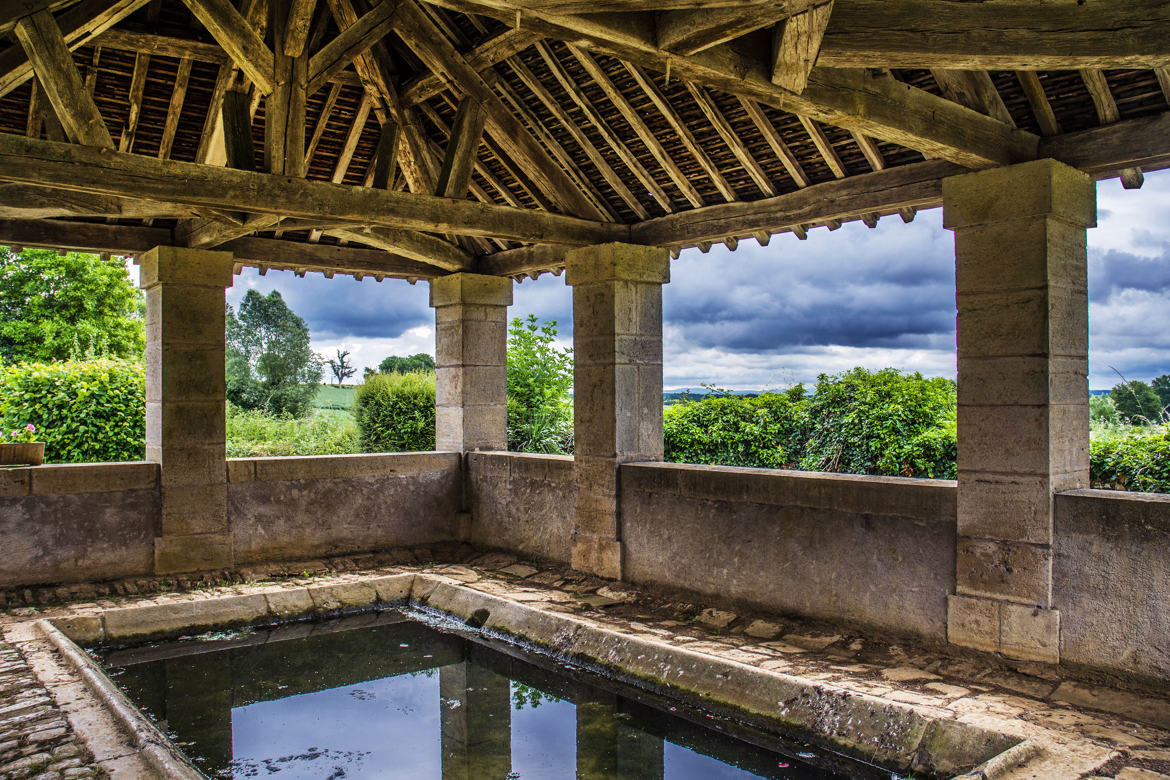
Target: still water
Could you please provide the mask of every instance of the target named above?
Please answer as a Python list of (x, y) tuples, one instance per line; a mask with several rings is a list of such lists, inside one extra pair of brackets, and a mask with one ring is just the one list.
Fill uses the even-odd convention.
[(207, 775), (218, 778), (397, 778), (417, 780), (740, 780), (751, 778), (888, 778), (892, 775), (803, 745), (753, 733), (748, 742), (720, 732), (742, 728), (677, 704), (657, 702), (651, 707), (643, 697), (580, 672), (502, 645), (495, 649), (390, 611), (324, 622), (295, 624), (270, 630), (210, 635), (164, 644), (97, 651), (110, 675)]

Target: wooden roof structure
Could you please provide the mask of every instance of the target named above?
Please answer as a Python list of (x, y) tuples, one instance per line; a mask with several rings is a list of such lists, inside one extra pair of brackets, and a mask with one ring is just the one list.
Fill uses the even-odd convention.
[(0, 53), (0, 243), (132, 254), (159, 244), (228, 249), (242, 265), (416, 279), (463, 270), (522, 278), (560, 270), (565, 248), (613, 240), (681, 248), (794, 233), (896, 215), (908, 222), (918, 209), (941, 205), (941, 179), (963, 171), (1052, 156), (1101, 178), (1120, 176), (1125, 187), (1141, 187), (1142, 172), (1170, 166), (1170, 1), (1149, 0), (241, 0), (5, 0), (0, 5), (0, 33), (10, 42)]

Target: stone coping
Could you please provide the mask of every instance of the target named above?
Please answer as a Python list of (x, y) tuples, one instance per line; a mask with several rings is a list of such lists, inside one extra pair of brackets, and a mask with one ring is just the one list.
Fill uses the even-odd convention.
[(128, 462), (60, 464), (0, 469), (0, 497), (18, 497), (29, 495), (99, 493), (157, 489), (159, 476), (159, 464), (142, 461)]
[(412, 475), (422, 473), (460, 468), (461, 458), (460, 453), (436, 451), (340, 455), (266, 457), (227, 459), (227, 476), (230, 483), (258, 481), (281, 481)]

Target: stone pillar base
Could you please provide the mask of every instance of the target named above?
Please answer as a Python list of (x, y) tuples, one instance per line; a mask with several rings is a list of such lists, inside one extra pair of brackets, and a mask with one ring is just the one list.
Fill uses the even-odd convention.
[(227, 568), (233, 565), (233, 535), (230, 531), (221, 533), (192, 534), (177, 536), (164, 536), (155, 539), (155, 573), (160, 574), (182, 573)]
[(575, 569), (609, 579), (620, 579), (622, 575), (622, 550), (621, 543), (615, 539), (594, 536), (584, 533), (574, 532), (571, 539), (571, 567)]
[(1011, 603), (999, 600), (951, 594), (948, 598), (948, 641), (953, 644), (987, 652), (997, 652), (1010, 659), (1050, 663), (1059, 663), (1060, 615), (1058, 610)]

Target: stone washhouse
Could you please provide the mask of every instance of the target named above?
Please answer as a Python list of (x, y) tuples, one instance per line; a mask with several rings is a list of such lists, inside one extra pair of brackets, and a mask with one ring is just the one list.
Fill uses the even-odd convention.
[[(1109, 179), (1139, 191), (1144, 172), (1170, 167), (1170, 3), (1158, 0), (44, 0), (18, 0), (0, 10), (0, 243), (134, 256), (146, 297), (147, 438), (143, 462), (0, 469), (0, 591), (9, 607), (65, 598), (95, 583), (170, 582), (279, 564), (461, 543), (717, 607), (849, 626), (1048, 674), (1073, 674), (1153, 698), (1170, 683), (1170, 496), (1089, 490), (1087, 231), (1096, 224), (1095, 181)], [(958, 481), (938, 481), (663, 464), (662, 291), (679, 251), (791, 233), (811, 241), (849, 221), (913, 220), (918, 210), (940, 207), (955, 238), (958, 388)], [(428, 283), (437, 330), (437, 452), (234, 460), (225, 459), (224, 294), (242, 267)], [(514, 283), (562, 272), (574, 298), (575, 457), (505, 453), (505, 344)], [(710, 274), (735, 273), (733, 256), (710, 264)]]

